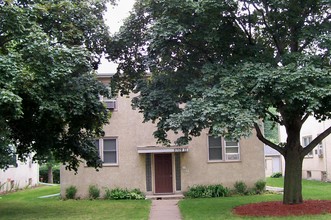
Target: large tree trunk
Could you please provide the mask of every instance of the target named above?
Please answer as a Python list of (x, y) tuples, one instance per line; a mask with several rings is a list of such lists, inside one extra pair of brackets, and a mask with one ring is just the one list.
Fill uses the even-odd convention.
[(302, 151), (303, 149), (300, 143), (300, 132), (302, 124), (300, 119), (295, 119), (289, 122), (286, 127), (287, 135), (287, 142), (285, 147), (285, 151), (283, 155), (285, 159), (285, 172), (284, 187), (283, 204), (298, 204), (303, 203), (302, 192), (302, 166), (303, 160)]
[(285, 172), (284, 187), (283, 204), (299, 204), (303, 202), (302, 191), (302, 166), (303, 160), (300, 155), (300, 154), (297, 150), (289, 149), (291, 150), (287, 150), (285, 158)]
[(53, 174), (52, 165), (48, 165), (48, 183), (53, 183)]

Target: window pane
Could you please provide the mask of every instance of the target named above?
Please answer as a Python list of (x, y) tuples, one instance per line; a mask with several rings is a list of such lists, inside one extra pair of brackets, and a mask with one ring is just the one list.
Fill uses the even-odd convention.
[(231, 140), (227, 141), (226, 139), (226, 146), (238, 146), (238, 142), (236, 141)]
[(208, 136), (209, 146), (209, 147), (214, 146), (221, 147), (221, 137), (216, 137)]
[(222, 146), (221, 137), (216, 137), (208, 136), (209, 152), (209, 160), (222, 160)]
[(104, 141), (104, 151), (116, 151), (116, 139), (107, 139), (105, 140)]
[(237, 147), (227, 147), (226, 149), (226, 153), (239, 153), (238, 149), (240, 148)]
[(111, 152), (108, 151), (104, 152), (104, 161), (102, 162), (107, 163), (115, 163), (113, 164), (117, 163), (116, 152)]
[(209, 160), (222, 160), (222, 149), (220, 148), (210, 148), (209, 151)]
[(310, 136), (308, 137), (303, 137), (303, 147), (305, 147), (312, 141), (312, 137)]
[(95, 147), (98, 149), (98, 153), (100, 151), (99, 140), (95, 140), (94, 143)]

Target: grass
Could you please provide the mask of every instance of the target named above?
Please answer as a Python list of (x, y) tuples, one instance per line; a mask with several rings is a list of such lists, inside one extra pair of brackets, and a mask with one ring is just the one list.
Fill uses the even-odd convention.
[[(255, 219), (266, 219), (270, 220), (279, 219), (283, 220), (288, 219), (293, 220), (304, 219), (316, 219), (321, 220), (331, 219), (331, 214), (327, 214), (310, 216), (288, 217), (276, 218), (278, 217), (243, 217), (237, 216), (232, 213), (233, 208), (244, 204), (260, 202), (267, 201), (282, 201), (282, 195), (274, 194), (263, 194), (265, 195), (243, 196), (238, 196), (222, 198), (198, 199), (189, 199), (181, 200), (179, 204), (182, 216), (184, 220), (198, 220), (202, 219), (206, 220), (231, 219), (244, 219), (248, 220)], [(313, 181), (303, 180), (303, 193), (304, 199), (312, 199), (331, 200), (331, 183), (326, 183), (317, 181)], [(283, 178), (267, 178), (267, 185), (272, 186), (279, 187), (283, 187)]]
[[(151, 202), (148, 200), (124, 200), (120, 201), (106, 200), (62, 200), (58, 197), (54, 197), (42, 199), (37, 197), (59, 193), (60, 186), (44, 186), (39, 188), (25, 190), (0, 196), (0, 220), (14, 220), (18, 219), (33, 220), (41, 219), (52, 220), (59, 220), (63, 219), (76, 220), (120, 219), (148, 219), (149, 211)], [(282, 200), (282, 195), (274, 194), (263, 194), (265, 195), (245, 196), (237, 196), (222, 198), (196, 199), (185, 199), (180, 201), (179, 205), (183, 219), (188, 220), (202, 219), (206, 220), (221, 219), (244, 219), (248, 220), (255, 219), (265, 219), (270, 220), (279, 219), (283, 220), (320, 219), (324, 220), (331, 219), (331, 214), (326, 214), (314, 216), (308, 216), (275, 218), (271, 218), (262, 217), (258, 218), (237, 216), (232, 213), (233, 208), (244, 204), (268, 201), (278, 201)], [(331, 183), (325, 183), (317, 181), (313, 181), (303, 180), (303, 193), (304, 199), (322, 199), (331, 200)], [(283, 183), (283, 178), (267, 178), (267, 185), (272, 186), (282, 187)]]
[(5, 220), (14, 220), (18, 219), (33, 220), (39, 219), (56, 220), (67, 219), (74, 220), (78, 220), (119, 219), (148, 219), (150, 205), (150, 201), (146, 200), (141, 201), (131, 200), (113, 201), (115, 200), (62, 200), (58, 197), (54, 197), (41, 199), (37, 197), (59, 193), (60, 189), (60, 186), (45, 186), (22, 191), (0, 196), (0, 219)]

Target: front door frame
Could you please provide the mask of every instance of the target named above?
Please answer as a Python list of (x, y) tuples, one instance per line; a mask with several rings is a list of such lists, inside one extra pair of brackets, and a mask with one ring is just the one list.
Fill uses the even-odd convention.
[[(174, 192), (174, 175), (173, 154), (171, 153), (161, 153), (159, 154), (153, 154), (153, 164), (154, 176), (153, 180), (154, 186), (153, 188), (154, 194), (173, 194)], [(156, 182), (157, 177), (156, 164), (156, 159), (158, 156), (159, 155), (169, 155), (170, 159), (170, 163), (171, 167), (170, 166), (171, 173), (169, 179), (169, 181), (171, 181), (171, 183), (169, 182), (167, 182), (171, 184), (171, 190), (169, 188), (169, 191), (165, 192), (158, 192), (157, 185), (157, 180)]]

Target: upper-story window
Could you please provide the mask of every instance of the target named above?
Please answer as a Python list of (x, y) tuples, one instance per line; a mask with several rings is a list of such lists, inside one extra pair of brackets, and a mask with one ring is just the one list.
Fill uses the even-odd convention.
[(240, 160), (240, 151), (239, 142), (235, 140), (228, 140), (221, 137), (218, 137), (208, 136), (208, 160), (211, 161), (236, 161)]
[[(302, 143), (303, 147), (305, 147), (309, 145), (312, 141), (312, 136), (306, 136), (302, 137)], [(308, 157), (313, 157), (313, 151), (311, 151), (305, 156)]]
[[(117, 102), (116, 98), (110, 98), (100, 95), (99, 94), (100, 101), (104, 102), (105, 105), (108, 110), (116, 110), (117, 108)], [(110, 94), (111, 94), (110, 88), (111, 87), (107, 86), (108, 89)]]
[(115, 138), (105, 138), (97, 140), (96, 139), (95, 145), (97, 146), (101, 160), (102, 160), (104, 165), (117, 165), (118, 163), (118, 148), (117, 139)]

